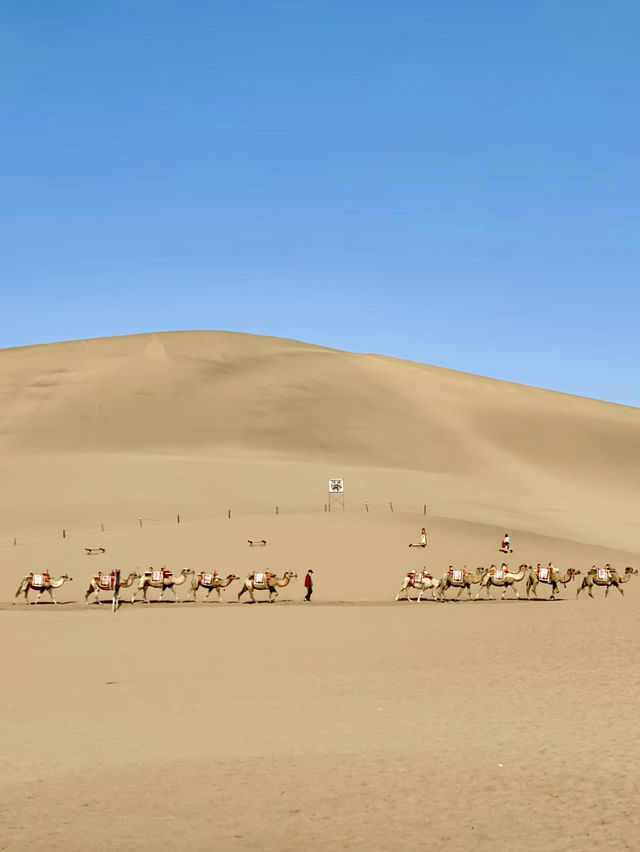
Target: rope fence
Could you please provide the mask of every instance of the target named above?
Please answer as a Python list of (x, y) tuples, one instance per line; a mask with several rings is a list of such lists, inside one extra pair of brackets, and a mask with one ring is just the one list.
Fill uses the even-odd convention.
[(16, 535), (0, 539), (0, 549), (6, 549), (38, 541), (55, 540), (64, 540), (82, 535), (86, 536), (149, 527), (159, 527), (225, 519), (230, 520), (238, 517), (291, 515), (348, 514), (374, 514), (427, 515), (427, 505), (413, 506), (395, 504), (391, 501), (376, 503), (366, 501), (361, 503), (331, 508), (328, 504), (308, 506), (285, 506), (259, 507), (238, 509), (232, 507), (214, 513), (202, 515), (192, 515), (180, 513), (169, 517), (156, 517), (140, 516), (128, 522), (123, 520), (114, 523), (102, 522), (89, 526), (79, 527), (63, 527), (58, 531), (43, 532), (31, 535)]

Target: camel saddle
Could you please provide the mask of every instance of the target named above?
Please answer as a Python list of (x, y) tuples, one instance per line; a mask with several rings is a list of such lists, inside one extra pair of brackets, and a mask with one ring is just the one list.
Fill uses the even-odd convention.
[(432, 574), (425, 572), (415, 572), (411, 571), (413, 572), (409, 572), (409, 576), (412, 582), (419, 584), (423, 583), (426, 579), (432, 579)]
[(505, 577), (505, 574), (509, 572), (508, 571), (507, 569), (500, 568), (496, 568), (493, 575), (494, 579), (498, 581), (503, 581)]
[(151, 573), (151, 580), (154, 582), (162, 582), (172, 576), (172, 572), (165, 569), (154, 569)]
[(259, 572), (254, 574), (253, 582), (259, 585), (264, 584), (269, 585), (271, 574), (268, 572)]
[(603, 582), (608, 582), (610, 576), (610, 572), (605, 568), (597, 568), (597, 579)]
[(213, 585), (214, 580), (217, 578), (217, 572), (201, 572), (200, 576), (200, 580), (202, 585), (209, 586)]
[(32, 573), (30, 582), (33, 588), (44, 588), (51, 576), (47, 573)]
[(464, 578), (464, 569), (451, 569), (450, 574), (451, 574), (451, 578), (453, 582), (463, 582)]
[(115, 582), (115, 572), (107, 573), (99, 572), (97, 577), (97, 581), (99, 588), (106, 590), (110, 590), (114, 588)]
[(550, 574), (552, 573), (548, 567), (539, 566), (537, 572), (538, 580), (543, 581), (549, 581), (551, 578)]

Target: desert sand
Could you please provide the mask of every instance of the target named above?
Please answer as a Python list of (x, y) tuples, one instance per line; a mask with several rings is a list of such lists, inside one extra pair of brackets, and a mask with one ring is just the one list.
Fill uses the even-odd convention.
[[(561, 589), (560, 600), (518, 601), (393, 602), (406, 570), (427, 568), (439, 577), (449, 566), (548, 563), (585, 572), (592, 564), (640, 567), (640, 410), (373, 355), (347, 353), (292, 341), (218, 332), (181, 332), (53, 344), (0, 351), (0, 592), (2, 687), (0, 850), (343, 850), (636, 850), (640, 828), (635, 798), (640, 776), (640, 746), (637, 739), (640, 576), (611, 593), (576, 597), (576, 581)], [(223, 591), (223, 603), (186, 603), (187, 584), (150, 605), (84, 606), (84, 594), (95, 571), (119, 568), (124, 572), (160, 566), (246, 575), (261, 569), (299, 574), (273, 604), (236, 603), (239, 582)], [(59, 605), (12, 603), (21, 577), (44, 569), (75, 578), (55, 592)], [(345, 477), (345, 511), (326, 511), (328, 477)], [(316, 583), (311, 604), (303, 603), (302, 576), (312, 567)], [(511, 533), (512, 555), (498, 552), (504, 531)], [(424, 525), (430, 546), (409, 549)], [(87, 557), (86, 547), (105, 547), (105, 554)], [(266, 539), (267, 546), (251, 548), (247, 539)]]

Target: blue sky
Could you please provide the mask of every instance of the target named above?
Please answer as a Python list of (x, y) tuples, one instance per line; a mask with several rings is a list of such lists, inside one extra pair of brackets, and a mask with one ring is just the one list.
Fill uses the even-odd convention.
[(487, 0), (366, 2), (299, 0), (23, 2), (11, 5), (0, 23), (0, 187), (1, 346), (158, 330), (209, 328), (278, 335), (356, 351), (371, 351), (640, 406), (639, 141), (640, 3), (593, 0)]

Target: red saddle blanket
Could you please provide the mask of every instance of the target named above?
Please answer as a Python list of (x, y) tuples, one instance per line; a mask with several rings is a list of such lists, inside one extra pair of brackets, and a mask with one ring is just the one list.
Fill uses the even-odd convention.
[(114, 588), (115, 582), (115, 572), (105, 573), (99, 572), (97, 579), (98, 586), (102, 589), (106, 590), (110, 590)]
[(418, 584), (422, 584), (425, 580), (429, 580), (433, 579), (431, 574), (427, 572), (415, 572), (413, 571), (408, 573), (408, 575), (412, 583)]
[(30, 583), (33, 588), (44, 588), (47, 583), (50, 579), (50, 575), (47, 573), (32, 573)]
[(202, 585), (211, 586), (214, 582), (217, 577), (217, 572), (201, 572), (200, 577), (201, 583)]
[(151, 580), (154, 582), (161, 582), (171, 577), (173, 572), (165, 569), (156, 569), (151, 571)]

